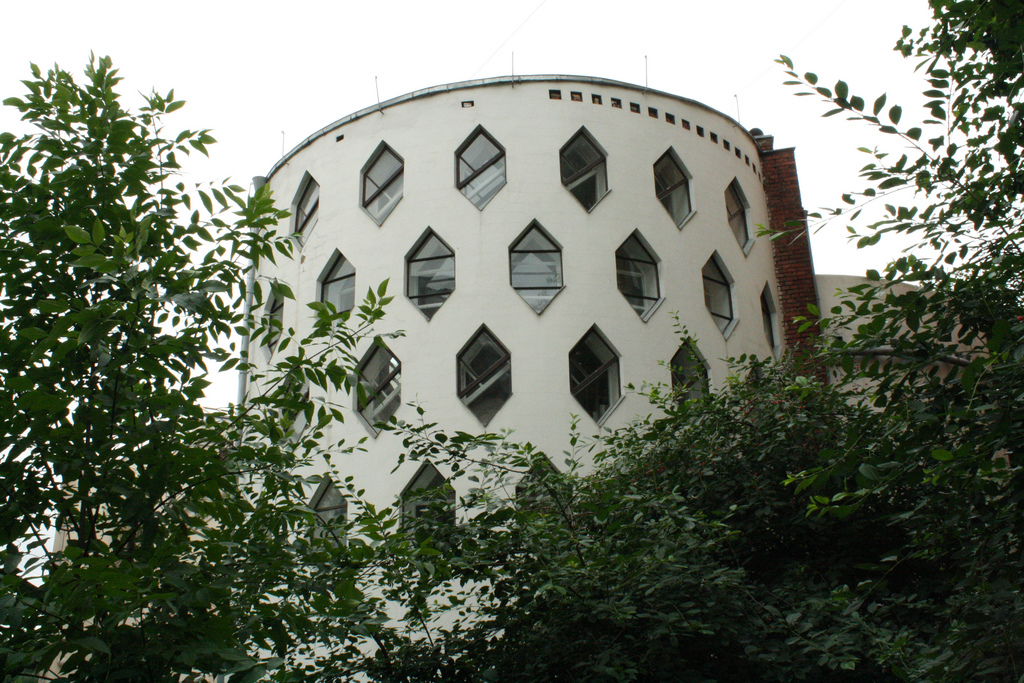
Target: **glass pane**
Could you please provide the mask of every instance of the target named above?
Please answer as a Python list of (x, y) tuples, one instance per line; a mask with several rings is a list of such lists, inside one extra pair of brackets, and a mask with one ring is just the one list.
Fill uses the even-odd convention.
[(547, 238), (539, 228), (534, 227), (513, 247), (513, 251), (552, 251), (557, 250), (556, 245)]
[(490, 166), (462, 189), (463, 194), (473, 202), (477, 207), (482, 209), (497, 193), (505, 185), (505, 159), (503, 158)]
[(375, 186), (379, 187), (398, 170), (402, 167), (402, 164), (394, 154), (385, 149), (367, 173), (367, 177), (372, 181)]
[(618, 398), (619, 390), (618, 364), (616, 356), (596, 333), (591, 332), (571, 351), (569, 357), (571, 390), (574, 396), (595, 421), (599, 421)]
[(385, 378), (398, 368), (398, 360), (389, 352), (380, 348), (376, 348), (361, 370), (360, 373), (366, 382), (375, 387), (381, 385)]
[(684, 183), (667, 194), (663, 195), (661, 201), (677, 225), (681, 223), (683, 219), (691, 213), (688, 183)]
[(344, 516), (347, 506), (347, 502), (343, 495), (333, 482), (331, 482), (315, 504), (315, 510), (322, 521), (329, 522), (334, 519)]
[(683, 345), (675, 354), (670, 362), (671, 368), (671, 378), (673, 388), (682, 390), (685, 398), (689, 399), (698, 398), (706, 392), (708, 385), (707, 369), (695, 354), (693, 350)]
[(725, 193), (725, 198), (727, 211), (730, 216), (743, 210), (743, 205), (734, 186), (730, 184)]
[(748, 240), (745, 215), (742, 211), (739, 214), (732, 217), (729, 222), (734, 235), (741, 245), (746, 243)]
[(412, 298), (434, 294), (449, 293), (454, 290), (455, 280), (454, 258), (443, 258), (434, 260), (409, 262), (408, 294)]
[(586, 380), (605, 363), (616, 357), (611, 349), (592, 331), (570, 351), (570, 375), (574, 385), (581, 384)]
[(749, 238), (746, 220), (745, 209), (734, 182), (726, 190), (725, 195), (725, 199), (730, 227), (732, 230), (738, 242), (742, 245), (746, 244)]
[(438, 238), (434, 235), (430, 235), (416, 251), (413, 255), (411, 259), (424, 259), (447, 256), (454, 256), (453, 252)]
[[(480, 133), (460, 156), (460, 169), (464, 164), (468, 171), (467, 175), (482, 168), (488, 162), (496, 156), (500, 151), (486, 136)], [(459, 180), (464, 180), (466, 176), (462, 175)]]
[(511, 273), (511, 280), (514, 288), (534, 288), (538, 287), (553, 288), (558, 288), (562, 287), (561, 270), (561, 254), (557, 252), (524, 253), (514, 252), (510, 255)]
[(720, 269), (711, 261), (704, 267), (704, 295), (706, 307), (714, 318), (720, 330), (724, 331), (732, 320), (731, 291), (730, 285), (725, 281)]
[(336, 310), (340, 312), (351, 310), (354, 308), (355, 298), (355, 279), (352, 275), (332, 282), (325, 283), (323, 287), (323, 298), (324, 302), (333, 304)]
[(570, 144), (561, 155), (561, 174), (563, 182), (567, 182), (592, 164), (602, 159), (602, 155), (590, 141), (583, 135), (578, 135)]
[(416, 259), (425, 258), (424, 254), (439, 255), (428, 260), (410, 260), (407, 267), (407, 293), (415, 305), (430, 319), (443, 304), (455, 287), (455, 260), (452, 252), (435, 236), (431, 235), (415, 255)]
[(617, 256), (653, 263), (654, 259), (634, 234), (622, 244), (617, 252)]
[(319, 198), (320, 186), (316, 181), (310, 180), (300, 201), (298, 207), (300, 215), (304, 217), (310, 213), (317, 203)]
[(775, 345), (775, 336), (773, 320), (774, 316), (771, 307), (767, 291), (761, 294), (761, 309), (764, 332), (770, 346), (774, 349)]
[(544, 289), (518, 290), (520, 295), (537, 313), (541, 313), (551, 301), (559, 292), (560, 288), (555, 289)]
[(465, 400), (467, 405), (477, 418), (486, 426), (511, 395), (511, 371), (510, 364), (506, 363), (486, 380), (480, 384), (476, 388)]
[(404, 179), (403, 175), (399, 175), (383, 190), (371, 204), (366, 207), (369, 212), (379, 221), (382, 221), (394, 207), (402, 197)]
[(480, 333), (470, 346), (462, 355), (460, 359), (460, 388), (465, 388), (478, 379), (485, 372), (507, 355), (505, 351), (488, 333)]
[(339, 257), (336, 261), (327, 275), (325, 279), (328, 281), (338, 279), (355, 274), (355, 269), (351, 262), (347, 261), (344, 257)]
[(684, 180), (685, 176), (681, 170), (670, 156), (666, 155), (661, 158), (657, 163), (654, 168), (656, 183), (656, 189), (659, 196), (672, 187)]

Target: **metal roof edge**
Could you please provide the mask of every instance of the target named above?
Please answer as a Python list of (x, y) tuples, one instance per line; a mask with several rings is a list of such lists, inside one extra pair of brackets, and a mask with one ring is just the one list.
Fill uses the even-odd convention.
[(276, 162), (266, 176), (269, 179), (296, 154), (316, 141), (347, 124), (364, 117), (407, 102), (456, 91), (503, 85), (515, 85), (521, 83), (587, 83), (596, 85), (609, 86), (635, 91), (645, 95), (652, 94), (676, 100), (708, 111), (722, 117), (744, 132), (753, 144), (757, 145), (755, 139), (744, 126), (728, 115), (698, 101), (682, 96), (651, 88), (616, 80), (589, 76), (548, 74), (544, 75), (504, 76), (471, 80), (439, 85), (413, 91), (361, 109), (335, 121), (307, 137)]

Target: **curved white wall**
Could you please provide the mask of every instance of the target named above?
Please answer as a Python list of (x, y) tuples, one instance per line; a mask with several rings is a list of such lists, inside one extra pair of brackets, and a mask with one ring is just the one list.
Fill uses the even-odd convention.
[[(568, 353), (595, 323), (619, 355), (623, 399), (602, 424), (615, 429), (651, 408), (644, 398), (627, 392), (625, 384), (669, 383), (669, 371), (665, 364), (680, 346), (672, 314), (677, 313), (709, 363), (712, 384), (720, 383), (727, 371), (724, 357), (772, 353), (764, 332), (759, 298), (766, 283), (778, 301), (770, 242), (757, 237), (744, 253), (728, 225), (723, 193), (736, 178), (747, 200), (751, 235), (768, 220), (756, 146), (749, 133), (728, 117), (689, 100), (610, 81), (564, 77), (524, 77), (442, 86), (360, 112), (329, 126), (280, 161), (269, 178), (278, 204), (289, 209), (307, 172), (320, 183), (319, 221), (291, 261), (260, 269), (259, 278), (278, 278), (292, 286), (298, 301), (285, 303), (284, 324), (303, 333), (310, 313), (305, 303), (319, 299), (318, 278), (337, 249), (355, 265), (357, 297), (387, 278), (394, 297), (379, 331), (404, 330), (406, 336), (387, 342), (402, 364), (402, 401), (422, 404), (429, 418), (449, 430), (482, 431), (482, 425), (456, 395), (456, 354), (483, 323), (512, 354), (512, 396), (486, 428), (490, 431), (511, 427), (517, 440), (531, 441), (561, 467), (572, 414), (579, 415), (583, 434), (593, 434), (598, 427), (569, 393)], [(539, 316), (509, 285), (509, 246), (534, 219), (562, 246), (564, 289)], [(366, 453), (335, 461), (341, 473), (354, 475), (371, 500), (390, 504), (417, 470), (412, 462), (390, 476), (401, 443), (388, 433), (375, 436), (354, 413), (344, 424), (331, 425), (331, 436), (353, 443), (366, 436)], [(405, 295), (405, 256), (429, 226), (456, 252), (456, 285), (453, 293), (429, 322)], [(455, 188), (455, 151), (480, 124), (506, 149), (507, 183), (481, 212)], [(560, 183), (559, 150), (583, 125), (607, 153), (608, 193), (589, 213)], [(658, 257), (662, 302), (645, 323), (617, 289), (615, 251), (637, 229)], [(360, 171), (383, 140), (404, 159), (404, 197), (380, 227), (361, 207)], [(671, 146), (688, 169), (694, 215), (680, 230), (655, 195), (653, 165)], [(736, 325), (726, 340), (705, 307), (701, 269), (715, 251), (732, 277)], [(416, 421), (415, 409), (403, 404), (396, 417)], [(333, 396), (332, 400), (352, 409), (353, 398)], [(551, 89), (561, 91), (561, 100), (550, 99)], [(621, 99), (622, 108), (612, 108), (612, 98)]]

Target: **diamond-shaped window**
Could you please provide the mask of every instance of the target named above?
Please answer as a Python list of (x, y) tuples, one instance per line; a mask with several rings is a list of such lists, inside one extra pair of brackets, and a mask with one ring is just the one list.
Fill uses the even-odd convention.
[(512, 286), (517, 292), (539, 315), (563, 287), (561, 248), (535, 220), (530, 225), (510, 247), (510, 276)]
[(560, 170), (562, 183), (584, 207), (589, 213), (608, 191), (606, 164), (606, 154), (585, 128), (581, 128), (560, 151)]
[(457, 188), (481, 211), (506, 183), (506, 172), (505, 151), (498, 142), (479, 125), (456, 152)]
[(383, 141), (363, 169), (362, 174), (362, 205), (378, 224), (382, 224), (403, 196), (404, 180), (404, 161)]
[(454, 251), (429, 228), (407, 256), (407, 296), (429, 320), (444, 303), (455, 289), (455, 256)]
[(657, 260), (653, 253), (643, 241), (638, 232), (634, 232), (616, 251), (617, 284), (619, 290), (641, 318), (646, 320), (660, 299), (660, 290)]
[(482, 327), (457, 355), (458, 396), (463, 402), (476, 416), (485, 427), (493, 417), (511, 396), (511, 357), (508, 351), (490, 332), (486, 327)]
[(692, 212), (689, 183), (690, 177), (676, 154), (670, 148), (654, 165), (655, 187), (657, 198), (663, 205), (677, 226), (681, 228)]

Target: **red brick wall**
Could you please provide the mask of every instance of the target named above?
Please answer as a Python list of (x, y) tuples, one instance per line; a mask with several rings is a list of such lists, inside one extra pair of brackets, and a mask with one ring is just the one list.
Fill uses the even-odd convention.
[(806, 218), (802, 204), (793, 148), (772, 149), (772, 139), (767, 136), (760, 139), (763, 182), (767, 198), (770, 217), (770, 228), (773, 233), (785, 232), (773, 241), (775, 270), (779, 291), (777, 304), (786, 348), (793, 349), (811, 344), (817, 333), (817, 326), (812, 326), (800, 333), (799, 328), (802, 323), (795, 321), (796, 317), (812, 318), (807, 305), (818, 305)]

